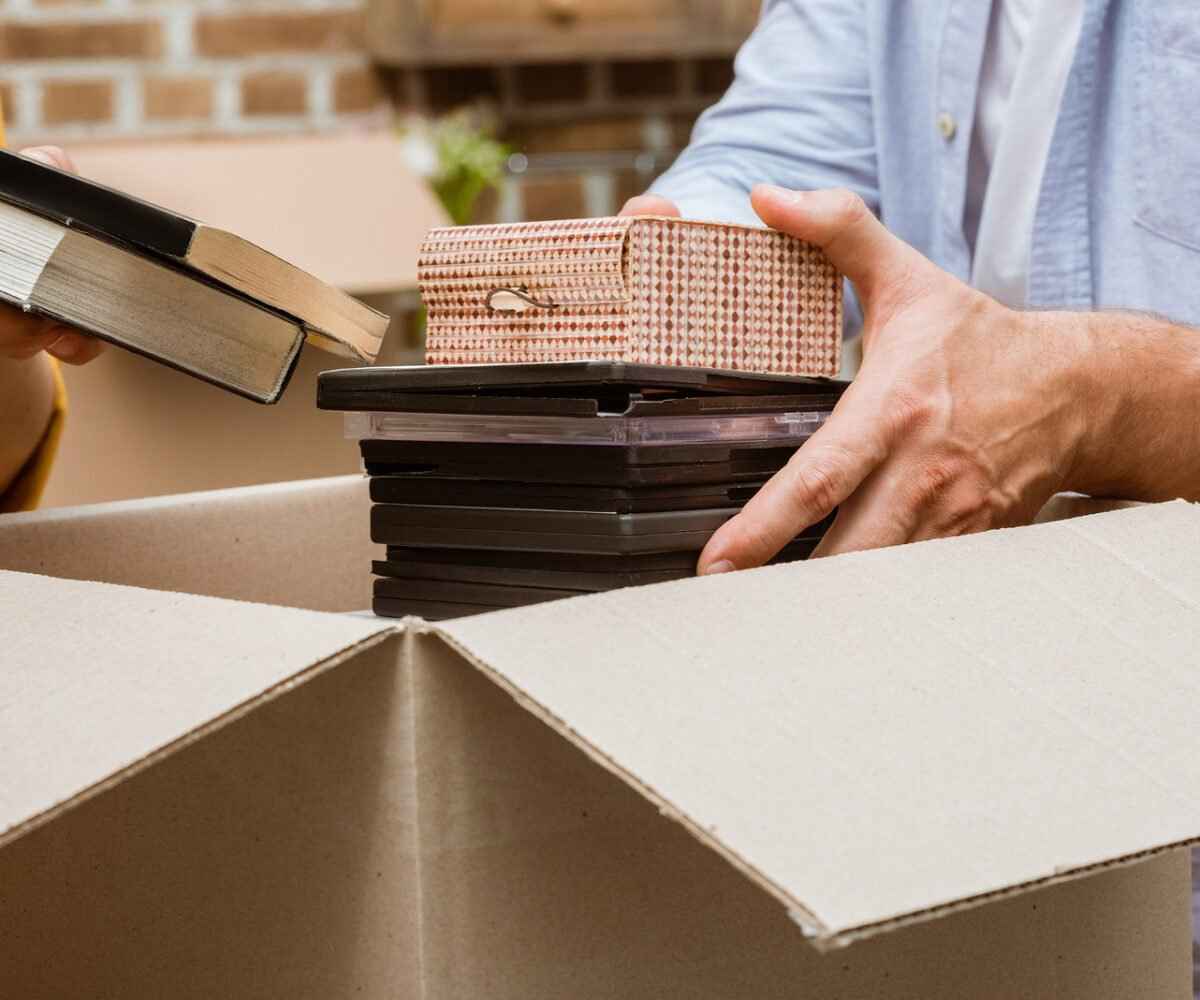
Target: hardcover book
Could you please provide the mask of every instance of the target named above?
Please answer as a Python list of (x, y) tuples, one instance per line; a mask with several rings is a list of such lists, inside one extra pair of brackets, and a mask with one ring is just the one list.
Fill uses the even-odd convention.
[(374, 361), (387, 328), (389, 318), (244, 239), (31, 159), (0, 150), (0, 297), (18, 306), (67, 322), (95, 335), (262, 402), (273, 402), (283, 390), (305, 337), (318, 346), (358, 360)]

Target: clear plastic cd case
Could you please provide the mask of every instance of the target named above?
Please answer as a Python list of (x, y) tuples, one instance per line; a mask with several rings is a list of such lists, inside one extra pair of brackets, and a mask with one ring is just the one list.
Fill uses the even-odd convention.
[(556, 416), (399, 412), (352, 412), (345, 415), (345, 437), (355, 440), (440, 441), (617, 445), (692, 444), (748, 441), (799, 444), (811, 436), (830, 415), (826, 411), (800, 410), (788, 412), (724, 415), (560, 417)]

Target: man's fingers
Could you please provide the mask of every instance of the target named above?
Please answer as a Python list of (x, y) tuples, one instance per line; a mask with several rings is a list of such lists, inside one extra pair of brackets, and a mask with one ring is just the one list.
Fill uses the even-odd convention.
[(917, 512), (902, 502), (891, 487), (885, 469), (880, 469), (864, 481), (852, 496), (840, 506), (837, 516), (813, 553), (813, 558), (891, 546), (910, 541), (917, 518)]
[(15, 360), (28, 360), (44, 351), (64, 362), (76, 365), (86, 364), (100, 354), (104, 348), (104, 343), (73, 328), (52, 319), (22, 312), (12, 307), (0, 307), (0, 356)]
[(631, 198), (625, 204), (619, 213), (620, 216), (658, 216), (679, 217), (681, 213), (676, 205), (668, 199), (655, 195), (645, 194)]
[[(76, 365), (84, 364), (94, 359), (104, 348), (103, 342), (83, 334), (71, 327), (46, 318), (21, 313), (14, 308), (6, 308), (0, 316), (0, 355), (20, 360), (30, 359), (43, 350), (64, 362)], [(63, 150), (55, 146), (38, 146), (22, 150), (20, 155), (58, 169), (74, 172), (74, 164)]]
[(104, 342), (66, 327), (61, 327), (62, 335), (52, 344), (46, 348), (47, 353), (67, 364), (82, 365), (94, 360), (103, 350), (105, 346)]
[(843, 189), (808, 191), (794, 191), (770, 185), (757, 185), (750, 194), (753, 208), (767, 225), (821, 247), (833, 263), (855, 286), (863, 298), (869, 300), (876, 291), (890, 283), (900, 283), (910, 277), (914, 270), (931, 266), (921, 254), (888, 231), (856, 193)]
[(69, 156), (60, 148), (56, 146), (46, 145), (26, 148), (20, 151), (20, 155), (33, 159), (56, 168), (74, 173), (75, 167)]
[(796, 452), (786, 466), (768, 481), (734, 518), (724, 524), (712, 537), (701, 554), (697, 569), (702, 574), (763, 565), (804, 529), (822, 520), (837, 506), (847, 499), (884, 459), (887, 445), (877, 430), (877, 422), (870, 419), (871, 407), (845, 408), (850, 392), (825, 425)]
[(68, 328), (46, 318), (24, 312), (12, 306), (2, 305), (0, 309), (0, 355), (14, 360), (27, 360), (53, 344)]
[(813, 437), (797, 452), (785, 467), (769, 480), (735, 517), (722, 525), (705, 546), (698, 563), (698, 573), (705, 574), (754, 567), (766, 563), (802, 531), (823, 519), (854, 490), (869, 473), (879, 458), (864, 451), (851, 450), (836, 442), (826, 444)]

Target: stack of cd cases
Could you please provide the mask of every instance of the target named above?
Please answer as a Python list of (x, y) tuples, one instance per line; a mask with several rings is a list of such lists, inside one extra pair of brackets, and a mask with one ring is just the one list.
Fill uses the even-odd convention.
[[(346, 412), (346, 434), (359, 441), (372, 495), (371, 538), (386, 546), (385, 558), (374, 561), (374, 612), (388, 616), (416, 615), (437, 620), (694, 575), (698, 554), (715, 530), (731, 517), (827, 418), (845, 385), (827, 380), (609, 362), (572, 362), (512, 365), (382, 367), (325, 372), (319, 380), (318, 406)], [(780, 553), (779, 562), (805, 558), (817, 544), (825, 524), (807, 530)]]

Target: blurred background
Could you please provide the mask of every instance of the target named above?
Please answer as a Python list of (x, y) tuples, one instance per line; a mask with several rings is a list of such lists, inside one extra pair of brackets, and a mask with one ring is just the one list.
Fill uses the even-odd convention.
[[(420, 361), (421, 321), (415, 281), (416, 247), (433, 224), (529, 220), (609, 214), (663, 171), (686, 142), (696, 115), (719, 96), (732, 78), (732, 57), (758, 14), (753, 0), (7, 0), (0, 7), (0, 89), (11, 148), (51, 142), (69, 149), (82, 173), (243, 235), (388, 312), (394, 318), (382, 361)], [(313, 409), (315, 372), (345, 363), (310, 348), (282, 404), (264, 410), (114, 349), (87, 368), (68, 371), (71, 407), (63, 449), (45, 502), (56, 505), (331, 474), (357, 469), (356, 448), (342, 439), (340, 418)]]

